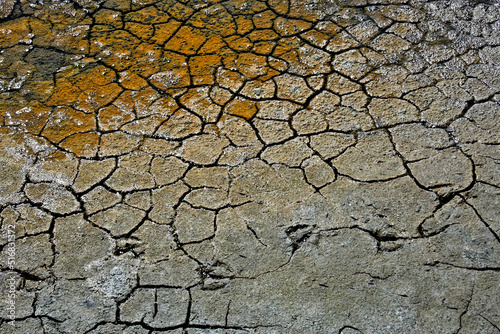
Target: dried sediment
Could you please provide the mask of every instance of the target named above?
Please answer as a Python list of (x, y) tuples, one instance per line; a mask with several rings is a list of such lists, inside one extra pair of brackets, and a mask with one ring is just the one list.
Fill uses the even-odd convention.
[(493, 1), (258, 0), (198, 1), (186, 0), (6, 1), (0, 7), (0, 221), (3, 230), (15, 225), (16, 264), (12, 269), (7, 263), (9, 244), (5, 237), (0, 244), (2, 295), (9, 290), (7, 278), (16, 277), (16, 320), (13, 327), (6, 308), (0, 311), (0, 333), (303, 333), (495, 333), (499, 331), (500, 231), (499, 126), (500, 104), (500, 7)]

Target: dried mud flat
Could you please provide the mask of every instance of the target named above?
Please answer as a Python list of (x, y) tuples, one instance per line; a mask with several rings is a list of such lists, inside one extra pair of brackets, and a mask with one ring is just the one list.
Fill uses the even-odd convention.
[(498, 1), (348, 0), (203, 0), (0, 0), (0, 267), (0, 333), (173, 333), (177, 334), (310, 333), (500, 333), (500, 6)]

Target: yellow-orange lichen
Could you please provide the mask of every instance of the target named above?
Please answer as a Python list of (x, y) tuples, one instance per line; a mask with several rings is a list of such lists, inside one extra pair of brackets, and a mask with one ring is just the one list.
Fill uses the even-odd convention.
[(257, 110), (256, 103), (250, 100), (240, 97), (238, 97), (233, 100), (229, 102), (224, 111), (229, 114), (242, 117), (248, 120), (252, 118), (256, 114)]
[(60, 147), (73, 153), (79, 157), (86, 157), (88, 158), (96, 156), (98, 149), (99, 139), (100, 137), (98, 133), (93, 132), (91, 133), (78, 133), (70, 136), (60, 143)]
[(91, 130), (95, 130), (96, 126), (95, 115), (85, 113), (74, 109), (70, 107), (56, 107), (50, 117), (45, 127), (42, 132), (42, 135), (53, 142), (58, 143), (65, 138), (73, 134), (81, 132), (86, 132)]

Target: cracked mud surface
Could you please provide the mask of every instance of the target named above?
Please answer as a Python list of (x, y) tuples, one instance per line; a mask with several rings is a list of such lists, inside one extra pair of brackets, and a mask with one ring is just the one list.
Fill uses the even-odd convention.
[[(7, 278), (15, 277), (16, 311), (13, 325), (3, 304), (0, 313), (0, 333), (173, 333), (177, 334), (302, 333), (500, 333), (500, 7), (498, 1), (350, 0), (94, 0), (3, 0), (0, 4), (0, 217), (3, 234), (0, 244), (1, 296), (8, 294)], [(15, 265), (9, 268), (7, 226), (15, 226)]]

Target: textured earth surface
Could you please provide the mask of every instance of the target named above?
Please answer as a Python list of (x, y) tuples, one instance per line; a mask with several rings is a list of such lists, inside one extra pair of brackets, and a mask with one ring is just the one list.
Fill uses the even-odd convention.
[[(496, 0), (260, 0), (0, 0), (0, 221), (3, 233), (0, 243), (0, 333), (172, 333), (176, 334), (311, 333), (446, 333), (500, 333), (500, 3)], [(6, 299), (15, 279), (15, 321), (11, 322)], [(14, 226), (15, 242), (7, 237)]]

